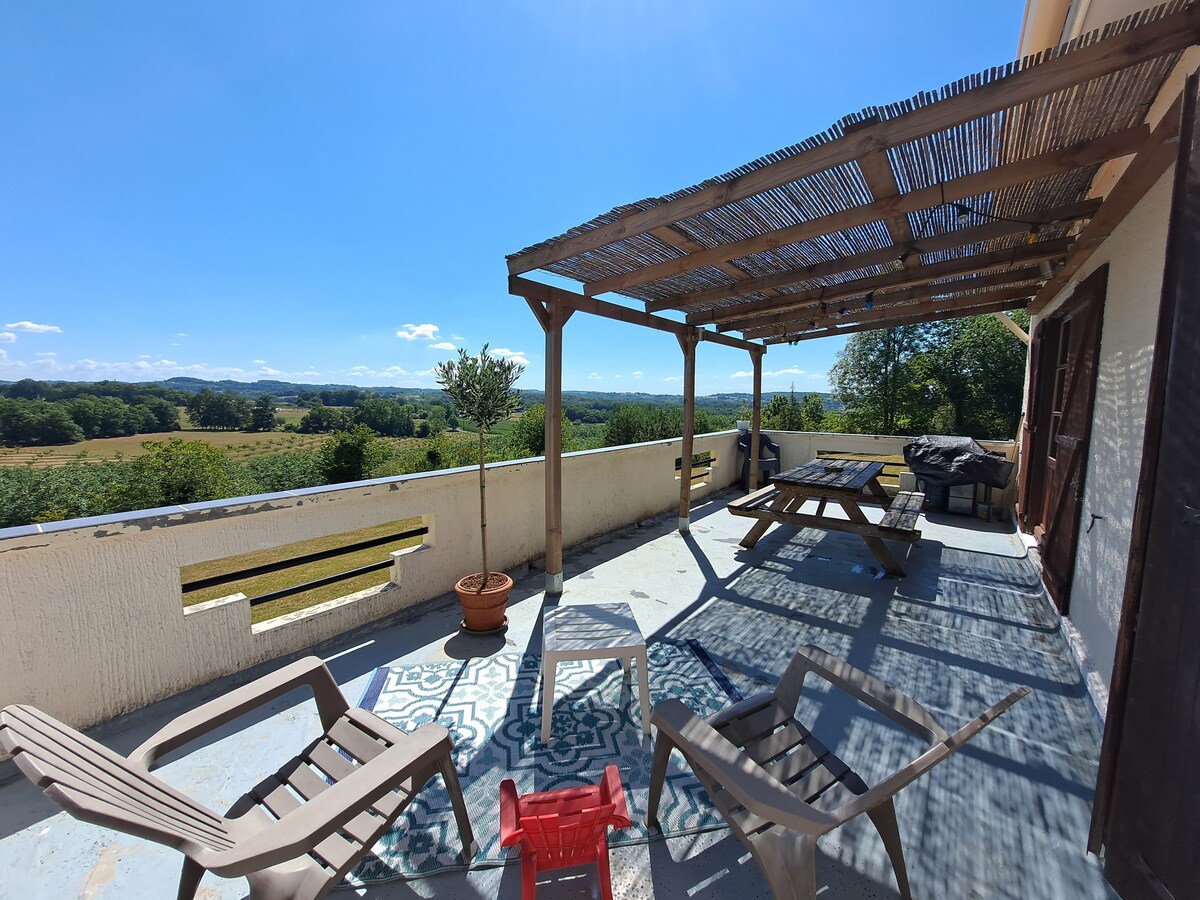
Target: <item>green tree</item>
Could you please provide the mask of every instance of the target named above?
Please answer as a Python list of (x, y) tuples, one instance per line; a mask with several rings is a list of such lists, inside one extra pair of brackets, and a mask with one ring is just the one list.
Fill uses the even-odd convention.
[(929, 413), (929, 379), (923, 368), (921, 358), (925, 346), (919, 326), (903, 326), (853, 334), (848, 339), (829, 374), (835, 395), (844, 405), (847, 419), (856, 432), (862, 433), (901, 434), (922, 430)]
[[(929, 429), (936, 433), (957, 433), (979, 438), (1011, 438), (1015, 435), (1022, 404), (1026, 364), (1027, 348), (1005, 325), (989, 315), (963, 318), (936, 323), (927, 329), (928, 371), (936, 387), (936, 411)], [(1028, 314), (1020, 311), (1014, 315), (1024, 327), (1028, 327)]]
[(321, 468), (327, 484), (336, 484), (364, 480), (380, 457), (378, 440), (374, 431), (365, 425), (357, 425), (347, 431), (337, 431), (322, 445), (319, 453)]
[(261, 493), (294, 490), (322, 485), (327, 483), (320, 455), (316, 450), (307, 449), (287, 451), (253, 459), (246, 463), (247, 474), (254, 484), (254, 491)]
[(794, 384), (788, 394), (777, 394), (763, 407), (763, 422), (766, 427), (772, 429), (797, 432), (811, 430), (806, 427), (803, 404), (795, 399)]
[(190, 397), (186, 405), (188, 416), (193, 426), (204, 429), (231, 430), (245, 429), (249, 426), (251, 415), (251, 406), (248, 400), (233, 392), (218, 393), (206, 389)]
[[(511, 430), (508, 435), (508, 448), (514, 457), (535, 457), (544, 455), (545, 447), (545, 404), (538, 403), (524, 411), (514, 422)], [(561, 418), (561, 448), (565, 453), (574, 448), (571, 423), (564, 412)]]
[(802, 405), (802, 415), (805, 432), (818, 432), (823, 429), (826, 416), (826, 410), (822, 398), (816, 394), (805, 395)]
[(136, 477), (131, 484), (123, 486), (124, 496), (116, 497), (116, 502), (125, 509), (132, 509), (181, 504), (234, 497), (244, 494), (253, 489), (243, 470), (219, 448), (203, 441), (187, 441), (177, 437), (164, 442), (146, 441), (141, 444), (147, 453), (133, 461)]
[(486, 342), (477, 356), (470, 356), (460, 348), (458, 358), (435, 365), (437, 381), (451, 400), (458, 415), (473, 423), (479, 430), (478, 458), (480, 497), (480, 521), (483, 573), (480, 588), (481, 592), (487, 585), (490, 572), (488, 560), (487, 541), (485, 454), (485, 433), (520, 408), (520, 394), (512, 389), (525, 368), (521, 364), (488, 354), (488, 346)]
[(256, 432), (266, 432), (273, 431), (277, 424), (274, 398), (269, 394), (263, 394), (257, 398), (251, 410), (249, 429)]
[(180, 430), (180, 423), (179, 408), (173, 403), (162, 397), (149, 396), (140, 404), (153, 415), (155, 420), (155, 430), (164, 432)]
[(313, 406), (304, 416), (299, 424), (298, 429), (301, 433), (328, 433), (340, 430), (345, 430), (350, 424), (345, 413), (341, 410), (321, 405)]
[[(609, 417), (605, 429), (605, 442), (609, 447), (679, 437), (683, 434), (683, 412), (681, 408), (664, 408), (647, 405), (636, 405), (630, 404), (617, 406)], [(700, 434), (715, 430), (718, 426), (705, 410), (695, 410), (693, 434)]]

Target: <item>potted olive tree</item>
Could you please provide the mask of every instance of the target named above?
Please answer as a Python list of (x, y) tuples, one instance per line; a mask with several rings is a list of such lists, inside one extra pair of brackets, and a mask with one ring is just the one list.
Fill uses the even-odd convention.
[(482, 572), (468, 575), (454, 585), (463, 610), (463, 629), (472, 632), (491, 632), (503, 628), (506, 623), (505, 610), (512, 579), (503, 573), (490, 571), (488, 557), (486, 499), (485, 433), (520, 408), (520, 394), (512, 389), (524, 368), (521, 364), (489, 354), (485, 343), (477, 356), (470, 356), (460, 348), (458, 359), (439, 364), (434, 368), (438, 382), (452, 401), (458, 416), (471, 422), (479, 429), (479, 475)]

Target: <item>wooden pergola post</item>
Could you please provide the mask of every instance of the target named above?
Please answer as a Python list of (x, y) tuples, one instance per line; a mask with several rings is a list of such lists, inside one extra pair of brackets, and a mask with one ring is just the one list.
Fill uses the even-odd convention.
[(699, 329), (690, 328), (681, 334), (676, 335), (684, 355), (684, 378), (683, 387), (684, 395), (680, 479), (680, 497), (678, 515), (678, 527), (681, 534), (687, 534), (690, 530), (690, 500), (695, 414), (695, 383), (696, 349), (701, 336)]
[(545, 593), (550, 594), (561, 594), (563, 587), (562, 483), (561, 425), (562, 413), (562, 331), (573, 310), (552, 299), (544, 301), (526, 297), (526, 301), (545, 331), (545, 418), (544, 426), (545, 480)]
[(761, 422), (762, 374), (762, 358), (766, 348), (762, 350), (751, 352), (753, 373), (751, 436), (749, 451), (749, 491), (753, 492), (757, 489), (760, 470), (758, 462), (759, 456)]
[(561, 468), (562, 368), (562, 328), (574, 312), (578, 311), (605, 318), (639, 325), (676, 335), (685, 354), (685, 421), (681, 465), (680, 529), (685, 533), (688, 529), (695, 398), (695, 361), (697, 345), (703, 340), (758, 354), (766, 351), (765, 346), (607, 302), (583, 296), (546, 284), (510, 275), (509, 292), (525, 300), (546, 334), (545, 443), (545, 565), (547, 594), (561, 593), (563, 586), (562, 479)]

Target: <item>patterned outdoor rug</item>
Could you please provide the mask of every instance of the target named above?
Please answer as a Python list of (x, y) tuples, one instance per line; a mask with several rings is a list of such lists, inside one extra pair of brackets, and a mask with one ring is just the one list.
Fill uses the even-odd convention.
[[(659, 812), (662, 832), (648, 833), (644, 823), (654, 743), (642, 733), (635, 686), (625, 681), (619, 661), (564, 662), (558, 667), (552, 741), (544, 748), (540, 743), (540, 657), (533, 654), (502, 654), (493, 657), (378, 669), (360, 704), (406, 731), (435, 720), (449, 729), (455, 744), (453, 753), (480, 851), (471, 867), (497, 866), (510, 860), (510, 851), (499, 846), (499, 782), (513, 777), (519, 794), (598, 782), (607, 764), (620, 767), (633, 827), (610, 833), (610, 845), (642, 843), (657, 837), (690, 834), (726, 826), (678, 753), (673, 755)], [(459, 836), (448, 798), (440, 779), (430, 782), (348, 879), (354, 885), (462, 869)], [(742, 698), (697, 642), (654, 642), (648, 646), (651, 703), (676, 696), (701, 716), (710, 714)]]

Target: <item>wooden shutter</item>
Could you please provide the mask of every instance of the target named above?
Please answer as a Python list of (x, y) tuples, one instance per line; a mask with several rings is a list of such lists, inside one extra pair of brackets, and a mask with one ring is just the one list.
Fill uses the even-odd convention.
[(1041, 516), (1039, 540), (1045, 585), (1060, 612), (1067, 613), (1074, 566), (1088, 457), (1108, 267), (1104, 266), (1089, 276), (1076, 290), (1061, 313), (1056, 315), (1057, 339), (1044, 349), (1043, 366), (1040, 377), (1049, 384), (1049, 407), (1041, 409), (1039, 427), (1047, 429), (1045, 437), (1043, 507)]

